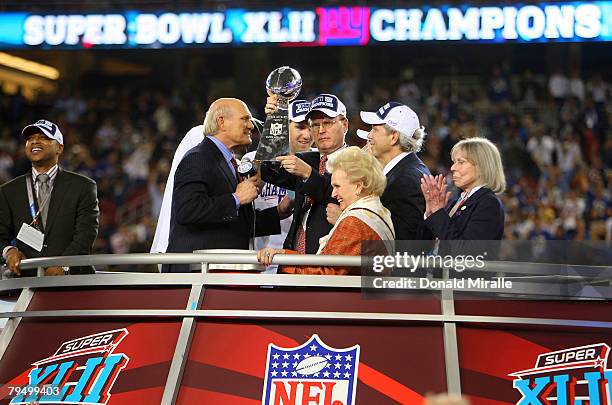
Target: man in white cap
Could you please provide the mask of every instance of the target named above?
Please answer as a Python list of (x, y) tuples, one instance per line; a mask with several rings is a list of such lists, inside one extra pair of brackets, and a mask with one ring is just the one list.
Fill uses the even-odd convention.
[(358, 136), (367, 139), (372, 153), (382, 165), (387, 179), (387, 184), (380, 201), (391, 213), (397, 240), (418, 240), (431, 239), (424, 224), (425, 201), (420, 186), (420, 180), (423, 175), (429, 175), (430, 171), (417, 155), (421, 148), (426, 134), (424, 128), (420, 124), (417, 114), (407, 106), (396, 102), (389, 102), (374, 112), (360, 111), (362, 122), (371, 125), (371, 132), (357, 131)]
[[(313, 138), (306, 117), (310, 109), (310, 102), (303, 100), (293, 100), (288, 107), (289, 129), (289, 150), (291, 155), (297, 153), (310, 151), (313, 143)], [(256, 209), (263, 209), (278, 205), (282, 200), (286, 204), (293, 203), (287, 199), (293, 200), (292, 193), (288, 193), (286, 188), (269, 183), (263, 183), (259, 196), (254, 202)], [(281, 221), (281, 234), (256, 237), (254, 241), (254, 247), (256, 251), (267, 247), (282, 248), (292, 222), (292, 214)], [(256, 153), (256, 150), (248, 153), (243, 157), (242, 161), (253, 161)], [(277, 265), (269, 266), (266, 272), (276, 272)]]
[[(61, 169), (58, 165), (59, 158), (64, 148), (63, 136), (56, 124), (46, 120), (40, 120), (35, 123), (27, 126), (21, 131), (25, 142), (25, 154), (32, 164), (31, 172), (16, 178), (0, 187), (0, 249), (10, 271), (21, 276), (20, 261), (27, 258), (90, 254), (98, 231), (98, 221), (99, 213), (96, 184), (93, 180), (82, 175)], [(92, 266), (70, 268), (70, 274), (80, 274), (93, 273)], [(66, 273), (62, 267), (48, 267), (45, 275), (62, 275)]]
[[(298, 153), (294, 155), (277, 157), (282, 169), (277, 171), (273, 165), (262, 164), (262, 179), (295, 192), (295, 198), (293, 220), (283, 247), (301, 253), (316, 254), (319, 247), (319, 239), (329, 233), (332, 227), (327, 218), (327, 204), (338, 203), (332, 196), (331, 176), (326, 170), (326, 163), (328, 159), (333, 158), (333, 154), (346, 147), (345, 138), (348, 128), (348, 124), (346, 106), (333, 94), (320, 94), (311, 101), (310, 109), (306, 117), (318, 151)], [(274, 97), (267, 99), (266, 113), (273, 111), (276, 107)]]

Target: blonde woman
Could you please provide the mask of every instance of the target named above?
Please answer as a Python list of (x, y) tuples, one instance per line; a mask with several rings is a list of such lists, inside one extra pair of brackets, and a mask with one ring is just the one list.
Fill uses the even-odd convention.
[[(391, 253), (383, 244), (376, 244), (378, 251), (366, 252), (362, 251), (362, 241), (366, 240), (379, 241), (394, 241), (395, 235), (390, 213), (380, 202), (380, 198), (385, 188), (386, 180), (379, 162), (371, 155), (356, 147), (349, 147), (336, 155), (328, 164), (328, 170), (332, 173), (331, 182), (333, 188), (332, 197), (336, 198), (340, 205), (342, 212), (329, 234), (320, 238), (318, 254), (331, 255), (364, 255), (387, 254)], [(360, 268), (338, 267), (284, 266), (281, 272), (301, 274), (323, 274), (336, 275), (359, 274)], [(282, 253), (296, 253), (298, 252), (283, 249), (265, 248), (258, 252), (258, 260), (265, 265), (270, 265), (275, 254)]]
[(446, 192), (446, 179), (442, 176), (424, 176), (421, 181), (421, 189), (425, 198), (426, 206), (425, 214), (426, 218), (425, 224), (439, 240), (501, 240), (504, 232), (504, 209), (500, 199), (495, 195), (502, 193), (505, 189), (506, 183), (500, 154), (496, 146), (486, 138), (475, 137), (459, 141), (452, 149), (451, 156), (453, 163), (451, 170), (454, 185), (462, 191), (458, 199), (449, 205), (448, 201), (450, 194)]

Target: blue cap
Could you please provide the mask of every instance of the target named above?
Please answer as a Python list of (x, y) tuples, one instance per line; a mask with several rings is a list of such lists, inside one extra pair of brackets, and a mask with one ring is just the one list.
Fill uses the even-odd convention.
[(312, 100), (310, 104), (311, 104), (309, 114), (314, 111), (319, 111), (331, 118), (334, 118), (340, 115), (346, 116), (347, 112), (345, 105), (334, 95), (330, 94), (320, 94)]
[(47, 137), (58, 142), (59, 144), (64, 145), (63, 136), (57, 125), (49, 121), (44, 119), (39, 119), (36, 123), (26, 126), (22, 131), (22, 137), (27, 140), (32, 134), (37, 133), (41, 133)]

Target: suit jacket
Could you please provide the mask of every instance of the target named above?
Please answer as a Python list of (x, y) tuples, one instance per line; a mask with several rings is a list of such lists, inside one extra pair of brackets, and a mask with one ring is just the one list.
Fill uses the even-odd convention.
[(458, 209), (453, 217), (449, 217), (449, 212), (457, 201), (450, 204), (447, 210), (438, 210), (426, 219), (425, 223), (435, 236), (441, 240), (501, 240), (503, 236), (505, 219), (504, 209), (502, 203), (492, 191), (483, 187), (478, 190), (466, 200), (462, 207)]
[(380, 201), (391, 213), (397, 240), (417, 240), (432, 239), (431, 235), (424, 223), (425, 202), (420, 185), (421, 177), (425, 174), (430, 175), (429, 169), (415, 153), (409, 153), (394, 166), (387, 174), (387, 184)]
[(329, 233), (333, 226), (327, 222), (326, 208), (328, 203), (337, 203), (336, 199), (332, 197), (331, 175), (327, 173), (320, 175), (318, 171), (320, 159), (320, 152), (310, 151), (295, 154), (301, 159), (314, 168), (311, 175), (305, 182), (301, 177), (293, 175), (282, 169), (276, 169), (275, 165), (261, 164), (261, 174), (264, 181), (295, 191), (295, 197), (293, 219), (283, 246), (285, 249), (296, 250), (296, 240), (297, 231), (301, 224), (306, 211), (306, 197), (309, 196), (314, 200), (306, 223), (306, 254), (316, 254), (319, 247), (319, 239)]
[[(174, 180), (174, 184), (168, 253), (190, 253), (195, 250), (210, 249), (248, 249), (250, 237), (271, 234), (280, 233), (279, 217), (276, 207), (265, 210), (254, 212), (251, 204), (242, 205), (237, 211), (233, 194), (237, 186), (237, 180), (217, 146), (209, 138), (205, 138), (200, 144), (188, 151), (177, 168)], [(171, 265), (162, 267), (162, 272), (190, 272), (189, 265)]]
[[(45, 237), (42, 252), (37, 251), (20, 241), (16, 240), (16, 246), (28, 258), (90, 254), (98, 231), (98, 221), (99, 213), (96, 184), (93, 180), (87, 177), (59, 168), (53, 187), (50, 199), (47, 222), (43, 227)], [(5, 184), (0, 187), (0, 251), (10, 244), (16, 237), (23, 223), (31, 223), (33, 219), (29, 207), (26, 181), (28, 175), (22, 175)], [(95, 272), (91, 266), (70, 268), (71, 274), (83, 274)]]

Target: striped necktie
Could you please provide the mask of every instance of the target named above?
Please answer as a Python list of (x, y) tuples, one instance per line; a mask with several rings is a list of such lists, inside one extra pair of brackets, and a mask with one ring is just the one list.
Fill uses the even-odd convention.
[(465, 202), (467, 200), (468, 194), (466, 193), (464, 193), (455, 205), (454, 205), (449, 213), (449, 216), (452, 218), (455, 214)]

